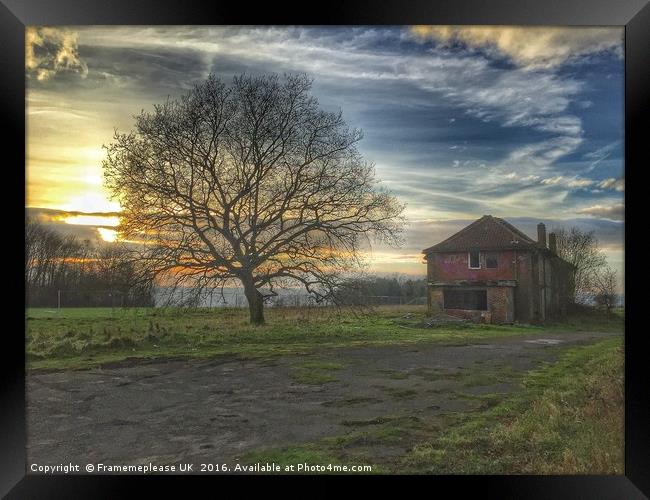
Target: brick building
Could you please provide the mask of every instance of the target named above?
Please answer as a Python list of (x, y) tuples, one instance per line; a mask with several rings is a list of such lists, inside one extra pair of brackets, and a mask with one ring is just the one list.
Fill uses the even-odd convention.
[(474, 320), (498, 323), (525, 322), (539, 322), (560, 316), (566, 312), (566, 307), (573, 296), (573, 266), (556, 255), (556, 235), (549, 234), (547, 246), (546, 228), (543, 223), (538, 224), (538, 237), (535, 241), (506, 221), (489, 215), (485, 215), (449, 238), (423, 251), (427, 263), (428, 299), (429, 312), (443, 311), (449, 314)]

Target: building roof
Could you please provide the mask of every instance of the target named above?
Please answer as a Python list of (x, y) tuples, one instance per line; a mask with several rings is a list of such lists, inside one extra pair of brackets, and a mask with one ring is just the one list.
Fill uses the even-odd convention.
[(445, 240), (431, 247), (424, 249), (423, 253), (428, 254), (434, 252), (447, 252), (477, 250), (527, 249), (535, 249), (546, 248), (503, 219), (489, 215), (485, 215)]

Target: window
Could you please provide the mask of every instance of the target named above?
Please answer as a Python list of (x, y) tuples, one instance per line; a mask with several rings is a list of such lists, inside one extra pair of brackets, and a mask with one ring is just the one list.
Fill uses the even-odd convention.
[(479, 251), (470, 251), (468, 260), (469, 268), (475, 269), (479, 269), (480, 267), (480, 256)]
[(496, 252), (487, 252), (489, 253), (485, 253), (485, 264), (486, 268), (497, 268), (498, 266), (498, 256)]
[(487, 290), (446, 290), (443, 292), (444, 308), (447, 309), (480, 310), (487, 310)]

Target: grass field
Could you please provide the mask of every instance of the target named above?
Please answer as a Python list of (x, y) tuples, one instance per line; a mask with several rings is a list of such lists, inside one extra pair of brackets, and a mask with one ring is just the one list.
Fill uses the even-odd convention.
[[(267, 324), (263, 326), (249, 326), (247, 312), (243, 309), (116, 308), (30, 309), (26, 310), (26, 350), (28, 369), (68, 369), (83, 368), (135, 358), (145, 359), (171, 357), (207, 357), (223, 354), (259, 357), (305, 352), (315, 349), (370, 344), (429, 342), (465, 343), (487, 337), (518, 335), (543, 332), (545, 328), (559, 328), (555, 325), (538, 326), (524, 325), (490, 325), (466, 324), (429, 328), (424, 325), (425, 306), (381, 306), (363, 314), (331, 308), (271, 308), (267, 310)], [(558, 326), (565, 330), (585, 330), (622, 329), (622, 318), (618, 316), (613, 320), (605, 323), (600, 317), (594, 320), (584, 319)]]
[[(475, 410), (446, 413), (433, 420), (392, 414), (369, 420), (346, 420), (347, 433), (298, 446), (254, 451), (242, 458), (246, 462), (367, 464), (370, 458), (362, 452), (369, 446), (389, 449), (397, 443), (406, 451), (378, 462), (373, 472), (403, 473), (544, 474), (623, 473), (623, 340), (620, 335), (588, 345), (569, 348), (547, 347), (561, 352), (559, 361), (514, 377), (508, 364), (490, 370), (460, 371), (455, 375), (420, 369), (409, 372), (386, 370), (385, 379), (397, 382), (409, 377), (457, 378), (458, 385), (451, 397), (477, 402)], [(438, 343), (454, 346), (476, 343), (494, 338), (568, 332), (623, 331), (623, 311), (609, 318), (596, 314), (570, 318), (560, 324), (532, 325), (493, 325), (463, 324), (426, 328), (424, 306), (381, 306), (365, 313), (327, 308), (268, 308), (266, 326), (249, 326), (246, 309), (30, 309), (26, 311), (26, 350), (29, 370), (70, 370), (117, 363), (136, 364), (142, 359), (187, 357), (202, 358), (224, 355), (261, 359), (290, 355), (292, 380), (310, 387), (337, 383), (344, 366), (336, 356), (335, 349), (356, 346)], [(517, 381), (519, 389), (510, 394), (469, 394), (469, 388), (480, 384), (495, 384), (508, 379)], [(400, 388), (386, 386), (386, 397), (396, 401), (407, 401), (417, 395), (408, 384)], [(334, 402), (339, 405), (364, 405), (370, 398), (361, 392), (350, 399)]]
[(438, 473), (499, 474), (623, 474), (624, 468), (624, 414), (623, 346), (621, 337), (600, 342), (594, 345), (571, 349), (563, 355), (559, 362), (529, 373), (522, 382), (525, 389), (481, 415), (465, 418), (442, 435), (415, 447), (405, 461), (405, 465)]

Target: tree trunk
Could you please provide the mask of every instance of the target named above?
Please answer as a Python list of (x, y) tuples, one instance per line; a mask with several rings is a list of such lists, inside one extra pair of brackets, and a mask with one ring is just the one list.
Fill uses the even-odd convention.
[(260, 325), (265, 323), (263, 307), (263, 299), (262, 295), (255, 287), (252, 278), (242, 279), (244, 287), (244, 292), (248, 302), (249, 307), (250, 323), (256, 325)]

